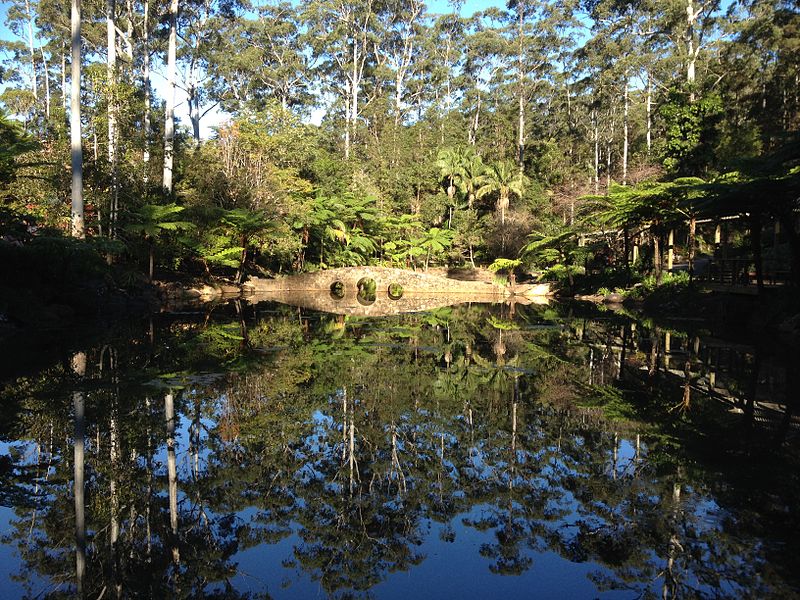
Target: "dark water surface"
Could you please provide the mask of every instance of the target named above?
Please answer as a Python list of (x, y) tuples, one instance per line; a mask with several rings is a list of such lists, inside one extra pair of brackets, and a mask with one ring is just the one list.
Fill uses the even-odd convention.
[(612, 312), (579, 318), (570, 307), (457, 306), (428, 313), (372, 319), (335, 316), (277, 304), (240, 305), (117, 325), (100, 333), (64, 335), (44, 343), (7, 336), (2, 342), (0, 441), (0, 598), (74, 598), (80, 585), (86, 597), (281, 598), (369, 597), (380, 598), (796, 598), (800, 581), (796, 396), (800, 363), (796, 349), (721, 340), (698, 323), (668, 329)]

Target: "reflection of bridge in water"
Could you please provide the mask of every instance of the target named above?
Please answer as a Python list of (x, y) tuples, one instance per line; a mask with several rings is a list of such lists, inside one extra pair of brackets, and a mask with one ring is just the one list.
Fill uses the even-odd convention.
[(510, 286), (474, 279), (457, 279), (425, 273), (380, 267), (348, 267), (284, 277), (270, 280), (256, 279), (243, 284), (243, 291), (250, 301), (276, 301), (306, 308), (344, 315), (378, 316), (423, 311), (468, 302), (492, 303), (506, 301), (524, 303), (546, 303), (550, 285), (518, 285)]

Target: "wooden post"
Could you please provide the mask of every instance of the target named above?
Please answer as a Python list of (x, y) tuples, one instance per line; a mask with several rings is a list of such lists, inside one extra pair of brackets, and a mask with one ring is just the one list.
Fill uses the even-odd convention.
[(674, 254), (673, 246), (674, 244), (674, 230), (670, 228), (668, 235), (668, 244), (667, 242), (668, 249), (667, 268), (668, 272), (671, 272), (673, 268)]

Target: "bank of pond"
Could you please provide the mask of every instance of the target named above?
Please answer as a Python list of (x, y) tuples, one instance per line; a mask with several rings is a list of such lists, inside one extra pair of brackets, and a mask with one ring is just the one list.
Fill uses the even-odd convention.
[(798, 534), (798, 347), (724, 335), (708, 322), (692, 318), (673, 325), (576, 304), (463, 304), (420, 313), (375, 317), (335, 315), (289, 305), (241, 300), (48, 334), (46, 341), (21, 331), (4, 335), (7, 359), (0, 368), (0, 597), (174, 597), (211, 598), (481, 597), (670, 598), (699, 597), (786, 598), (800, 593), (800, 567), (794, 547)]

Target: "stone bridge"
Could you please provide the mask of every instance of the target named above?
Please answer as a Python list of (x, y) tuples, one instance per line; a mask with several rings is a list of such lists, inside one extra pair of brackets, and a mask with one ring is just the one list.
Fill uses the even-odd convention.
[(373, 316), (423, 311), (464, 302), (500, 302), (506, 300), (520, 302), (545, 301), (550, 290), (548, 284), (507, 286), (486, 281), (456, 279), (428, 273), (381, 267), (347, 267), (270, 279), (252, 279), (242, 285), (242, 292), (250, 301), (269, 300), (340, 314)]

